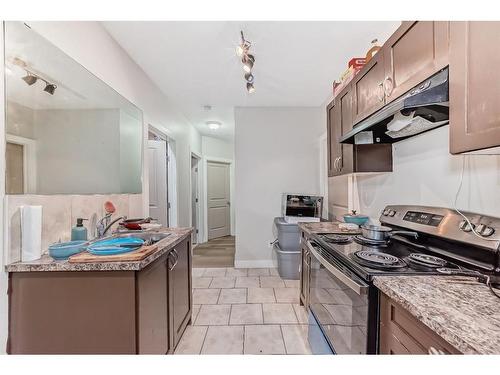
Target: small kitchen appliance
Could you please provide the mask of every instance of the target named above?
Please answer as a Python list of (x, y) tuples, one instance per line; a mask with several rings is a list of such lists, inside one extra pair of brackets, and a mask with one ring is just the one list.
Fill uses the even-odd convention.
[[(360, 354), (373, 354), (378, 352), (379, 318), (379, 291), (372, 283), (375, 276), (426, 275), (462, 275), (475, 276), (494, 292), (492, 283), (500, 279), (500, 258), (499, 253), (500, 237), (500, 218), (471, 213), (463, 213), (468, 220), (452, 209), (435, 207), (392, 205), (383, 209), (380, 219), (386, 233), (393, 233), (387, 238), (374, 239), (362, 236), (315, 234), (306, 243), (310, 256), (309, 311), (311, 348), (317, 348), (317, 353)], [(471, 223), (475, 227), (476, 236), (471, 229)]]

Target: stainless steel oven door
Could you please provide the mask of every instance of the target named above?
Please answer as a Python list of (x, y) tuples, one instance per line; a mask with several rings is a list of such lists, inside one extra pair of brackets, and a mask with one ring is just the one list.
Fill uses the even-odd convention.
[(351, 272), (327, 252), (317, 245), (308, 243), (311, 255), (310, 278), (310, 310), (316, 319), (327, 341), (335, 354), (367, 354), (368, 347), (369, 285)]

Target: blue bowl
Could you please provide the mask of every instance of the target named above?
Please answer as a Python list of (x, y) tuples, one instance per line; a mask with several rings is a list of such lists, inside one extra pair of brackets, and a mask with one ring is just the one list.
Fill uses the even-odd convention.
[(345, 222), (348, 223), (357, 224), (355, 225), (361, 226), (365, 224), (369, 221), (369, 217), (368, 216), (358, 215), (344, 215), (343, 217)]
[(57, 260), (63, 260), (67, 259), (71, 256), (79, 253), (85, 250), (86, 248), (87, 241), (69, 241), (71, 242), (57, 243), (53, 244), (49, 246), (49, 255), (53, 258)]

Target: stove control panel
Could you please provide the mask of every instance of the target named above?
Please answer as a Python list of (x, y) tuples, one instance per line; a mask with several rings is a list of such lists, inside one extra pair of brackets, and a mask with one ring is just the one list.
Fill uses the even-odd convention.
[(437, 215), (430, 213), (423, 212), (407, 211), (403, 219), (403, 220), (420, 224), (427, 225), (435, 227), (439, 226), (444, 217), (443, 215)]
[[(453, 209), (438, 207), (410, 205), (389, 205), (384, 208), (379, 219), (382, 224), (419, 232), (485, 248), (488, 248), (494, 251), (499, 251), (500, 247), (500, 218), (469, 212), (463, 212), (472, 225), (471, 225), (457, 212)], [(476, 236), (472, 231), (473, 228), (476, 233), (481, 236)]]

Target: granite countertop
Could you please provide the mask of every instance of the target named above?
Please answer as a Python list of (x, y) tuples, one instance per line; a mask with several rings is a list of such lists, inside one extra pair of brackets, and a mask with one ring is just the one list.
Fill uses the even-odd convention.
[(179, 243), (192, 233), (193, 228), (164, 228), (159, 231), (166, 233), (171, 233), (171, 235), (157, 242), (158, 250), (139, 261), (98, 262), (92, 263), (71, 263), (67, 260), (55, 260), (46, 254), (41, 258), (37, 260), (28, 262), (16, 262), (5, 266), (6, 272), (37, 272), (60, 271), (139, 271), (163, 255), (169, 252)]
[(343, 222), (337, 221), (329, 221), (327, 222), (312, 222), (308, 223), (306, 222), (302, 223), (298, 223), (300, 229), (309, 235), (317, 233), (340, 233), (340, 232), (348, 234), (357, 234), (361, 231), (348, 231), (340, 229), (338, 225)]
[(381, 276), (374, 279), (374, 284), (383, 292), (453, 346), (464, 354), (500, 354), (500, 299), (494, 296), (486, 285), (477, 282), (474, 278), (434, 276)]

